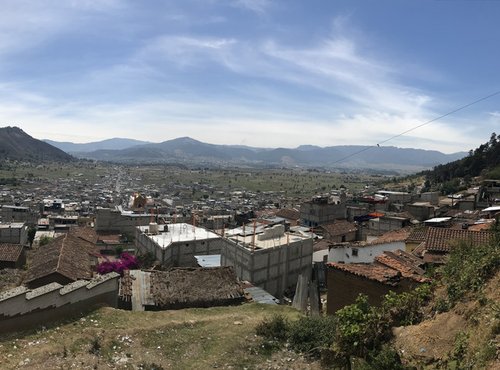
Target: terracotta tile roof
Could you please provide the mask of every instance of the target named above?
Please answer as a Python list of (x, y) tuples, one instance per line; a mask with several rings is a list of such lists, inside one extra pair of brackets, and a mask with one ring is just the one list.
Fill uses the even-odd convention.
[(397, 250), (393, 252), (386, 251), (381, 255), (375, 257), (375, 261), (393, 269), (400, 272), (403, 277), (411, 279), (420, 282), (426, 282), (430, 280), (424, 276), (425, 272), (420, 266), (423, 265), (424, 261), (416, 257), (401, 250)]
[(481, 231), (473, 231), (460, 229), (436, 228), (432, 227), (428, 230), (426, 241), (426, 249), (429, 251), (449, 252), (453, 244), (459, 241), (464, 241), (472, 245), (479, 245), (488, 244), (491, 240), (493, 235), (491, 232)]
[(89, 254), (95, 252), (92, 244), (70, 234), (66, 234), (55, 239), (45, 246), (39, 248), (34, 255), (27, 273), (26, 284), (56, 272), (70, 279), (75, 281), (79, 279), (90, 279), (92, 276)]
[(0, 261), (9, 262), (17, 262), (21, 255), (23, 250), (23, 246), (14, 244), (0, 244)]
[(410, 234), (411, 230), (411, 228), (403, 228), (401, 229), (387, 232), (375, 240), (369, 243), (371, 245), (375, 245), (389, 243), (404, 241), (406, 241), (406, 240)]
[(406, 240), (406, 242), (411, 243), (420, 243), (424, 241), (425, 241), (427, 233), (428, 227), (414, 227), (416, 228), (412, 228), (411, 232)]
[(332, 236), (339, 236), (344, 235), (348, 233), (355, 232), (357, 229), (357, 225), (353, 223), (349, 222), (345, 220), (340, 220), (333, 223), (321, 225), (322, 226), (319, 227)]
[(280, 209), (275, 215), (279, 217), (280, 217), (291, 220), (298, 220), (300, 217), (300, 213), (298, 210), (294, 209)]
[(313, 251), (315, 252), (323, 250), (327, 250), (332, 244), (328, 241), (323, 239), (313, 244)]
[(375, 263), (371, 264), (353, 263), (349, 264), (333, 263), (327, 263), (328, 267), (353, 274), (357, 276), (363, 277), (367, 279), (376, 281), (387, 285), (396, 286), (399, 282), (401, 277), (401, 273), (391, 268), (384, 265)]
[(491, 229), (494, 224), (495, 223), (484, 223), (482, 224), (478, 224), (469, 226), (468, 230), (473, 231), (487, 231)]
[(74, 227), (70, 229), (69, 233), (79, 238), (89, 242), (93, 244), (97, 244), (98, 236), (96, 232), (93, 228), (89, 227)]

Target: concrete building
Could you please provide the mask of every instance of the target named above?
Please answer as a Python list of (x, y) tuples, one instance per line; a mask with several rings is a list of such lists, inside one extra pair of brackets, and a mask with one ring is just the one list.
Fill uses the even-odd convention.
[(286, 233), (283, 225), (276, 225), (270, 228), (264, 229), (260, 234), (250, 233), (242, 233), (228, 237), (221, 254), (221, 262), (223, 266), (233, 266), (238, 277), (264, 289), (271, 294), (277, 297), (282, 297), (285, 291), (294, 289), (300, 274), (310, 276), (312, 269), (313, 240), (296, 234)]
[(32, 225), (36, 223), (38, 217), (36, 213), (32, 211), (29, 207), (16, 206), (12, 205), (4, 205), (0, 207), (0, 217), (1, 221), (5, 223), (12, 222), (25, 222)]
[(179, 223), (163, 225), (159, 225), (153, 223), (147, 226), (138, 226), (136, 229), (135, 240), (137, 251), (142, 254), (149, 253), (153, 254), (163, 267), (194, 267), (198, 265), (195, 256), (204, 255), (213, 255), (220, 254), (224, 243), (222, 237), (208, 230), (185, 223)]
[(24, 223), (8, 223), (6, 224), (0, 224), (0, 243), (18, 244), (22, 245), (26, 245), (28, 241), (28, 226)]
[(96, 211), (95, 229), (97, 232), (102, 231), (114, 231), (123, 234), (134, 235), (136, 227), (148, 225), (151, 220), (151, 215), (147, 214), (137, 214), (130, 212), (125, 212), (118, 209), (102, 208), (98, 208)]
[(435, 207), (428, 202), (413, 202), (415, 203), (405, 205), (405, 210), (414, 218), (419, 221), (423, 221), (435, 216)]
[(368, 229), (367, 231), (369, 235), (381, 235), (387, 232), (391, 231), (398, 230), (406, 226), (410, 225), (410, 219), (405, 217), (388, 216), (384, 216), (369, 220), (368, 225)]
[(302, 203), (300, 207), (300, 223), (305, 226), (312, 227), (316, 227), (323, 224), (331, 223), (339, 219), (345, 219), (347, 214), (346, 208), (345, 197), (341, 197), (338, 201), (332, 202), (326, 197), (320, 196), (322, 197), (315, 197), (310, 201)]
[(329, 249), (328, 261), (335, 263), (343, 263), (347, 264), (352, 263), (370, 263), (374, 262), (375, 258), (386, 251), (405, 250), (406, 246), (406, 240), (412, 231), (409, 229), (402, 229), (387, 233), (371, 242), (332, 244)]

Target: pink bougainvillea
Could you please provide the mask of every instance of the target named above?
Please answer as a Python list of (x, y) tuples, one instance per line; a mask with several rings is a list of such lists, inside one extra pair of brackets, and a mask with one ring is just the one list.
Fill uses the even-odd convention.
[(111, 272), (116, 272), (122, 275), (124, 270), (136, 269), (140, 266), (136, 257), (126, 252), (125, 252), (120, 255), (120, 259), (115, 261), (110, 261), (108, 260), (103, 262), (97, 266), (97, 272), (100, 274), (105, 274)]

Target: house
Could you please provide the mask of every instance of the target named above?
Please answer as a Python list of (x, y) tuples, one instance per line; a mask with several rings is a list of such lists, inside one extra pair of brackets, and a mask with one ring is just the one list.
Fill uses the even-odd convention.
[(428, 227), (422, 226), (418, 226), (413, 228), (412, 228), (407, 238), (406, 239), (406, 243), (405, 250), (410, 253), (414, 251), (421, 243), (425, 241), (427, 234)]
[(279, 217), (283, 218), (287, 221), (289, 222), (290, 226), (297, 226), (299, 223), (300, 215), (300, 211), (296, 209), (292, 208), (293, 209), (280, 209), (277, 213), (276, 211), (276, 216)]
[(419, 253), (423, 256), (424, 262), (441, 264), (446, 262), (447, 256), (455, 244), (462, 242), (465, 243), (471, 247), (488, 244), (493, 240), (494, 234), (488, 231), (473, 231), (465, 229), (453, 229), (445, 228), (432, 227), (428, 228), (425, 241), (413, 253)]
[(406, 241), (412, 229), (407, 228), (398, 230), (391, 231), (370, 242), (348, 243), (344, 243), (332, 244), (329, 250), (328, 262), (351, 264), (349, 263), (370, 263), (374, 261), (376, 256), (380, 255), (385, 251), (394, 251), (398, 249), (404, 250), (406, 246)]
[(366, 294), (370, 303), (374, 305), (380, 305), (385, 295), (392, 291), (399, 293), (413, 289), (416, 285), (429, 281), (424, 275), (424, 270), (420, 267), (424, 264), (422, 260), (409, 254), (402, 250), (397, 250), (393, 252), (385, 252), (377, 257), (374, 263), (367, 264), (361, 263), (344, 264), (340, 263), (327, 263), (327, 285), (328, 289), (327, 298), (327, 313), (332, 314), (347, 305), (354, 303), (359, 294)]
[(357, 226), (356, 224), (345, 220), (338, 220), (332, 223), (321, 225), (319, 228), (318, 233), (322, 232), (323, 238), (331, 242), (338, 242), (336, 243), (356, 241)]
[(435, 216), (435, 207), (428, 202), (413, 202), (415, 203), (405, 205), (405, 210), (415, 219), (419, 221), (423, 221), (431, 218)]
[(243, 231), (240, 227), (235, 231), (231, 230), (225, 241), (221, 254), (221, 265), (226, 266), (233, 266), (238, 277), (242, 280), (248, 281), (255, 285), (264, 289), (274, 296), (281, 298), (286, 292), (294, 289), (297, 283), (300, 274), (311, 275), (312, 267), (313, 243), (312, 238), (303, 236), (298, 233), (285, 232), (285, 226), (280, 224), (269, 227), (258, 227), (251, 229), (247, 228)]
[(0, 269), (8, 268), (15, 269), (19, 269), (23, 267), (26, 263), (26, 256), (24, 248), (22, 245), (14, 244), (0, 244)]
[(384, 215), (384, 216), (371, 219), (368, 222), (368, 234), (378, 236), (376, 235), (381, 235), (387, 232), (401, 229), (405, 227), (410, 225), (410, 217), (404, 217), (392, 216)]
[(344, 197), (340, 197), (339, 200), (331, 201), (329, 197), (323, 196), (314, 197), (312, 200), (302, 203), (300, 207), (300, 223), (305, 226), (312, 227), (316, 227), (320, 225), (333, 222), (339, 219), (345, 219), (347, 214), (345, 199), (345, 194)]
[(28, 226), (23, 222), (11, 222), (13, 223), (0, 224), (0, 243), (18, 244), (23, 245), (27, 245), (28, 241)]
[(198, 265), (195, 256), (202, 255), (212, 255), (221, 254), (222, 246), (224, 242), (221, 236), (213, 232), (203, 228), (184, 223), (177, 223), (165, 225), (160, 225), (152, 223), (147, 226), (139, 226), (136, 228), (135, 243), (138, 254), (152, 254), (159, 263), (164, 267), (194, 267)]
[(171, 268), (165, 271), (145, 271), (137, 270), (127, 271), (121, 279), (119, 295), (121, 306), (137, 311), (175, 309), (218, 306), (237, 304), (245, 300), (243, 288), (232, 267), (212, 267), (208, 268)]
[(66, 234), (56, 238), (48, 244), (37, 249), (32, 259), (31, 264), (28, 269), (25, 284), (32, 289), (51, 283), (57, 283), (65, 285), (80, 279), (88, 280), (92, 278), (93, 274), (92, 266), (96, 263), (95, 251), (95, 245), (71, 234)]

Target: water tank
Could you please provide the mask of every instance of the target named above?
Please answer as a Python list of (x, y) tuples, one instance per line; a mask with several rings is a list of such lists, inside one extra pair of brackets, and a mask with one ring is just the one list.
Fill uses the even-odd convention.
[(155, 223), (151, 222), (150, 224), (149, 222), (149, 233), (155, 235), (157, 235), (159, 232), (159, 228), (157, 223)]

